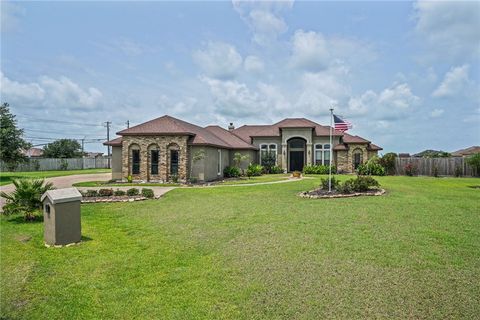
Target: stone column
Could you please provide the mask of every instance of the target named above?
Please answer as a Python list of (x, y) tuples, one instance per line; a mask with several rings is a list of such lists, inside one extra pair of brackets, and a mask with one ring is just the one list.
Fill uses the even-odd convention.
[(311, 165), (312, 164), (313, 152), (312, 143), (306, 143), (306, 163), (307, 165)]
[(288, 171), (287, 162), (288, 156), (287, 152), (288, 152), (287, 144), (286, 143), (282, 143), (282, 150), (281, 161), (282, 169), (286, 172)]

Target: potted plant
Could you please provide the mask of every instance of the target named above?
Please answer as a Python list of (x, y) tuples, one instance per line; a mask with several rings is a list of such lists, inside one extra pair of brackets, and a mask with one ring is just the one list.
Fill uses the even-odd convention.
[(301, 176), (301, 172), (299, 171), (293, 171), (292, 176), (295, 178), (300, 178)]

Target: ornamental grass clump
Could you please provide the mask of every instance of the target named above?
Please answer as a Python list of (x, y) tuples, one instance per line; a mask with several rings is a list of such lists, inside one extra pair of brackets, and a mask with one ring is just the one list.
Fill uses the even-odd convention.
[[(331, 182), (331, 190), (335, 191), (338, 193), (348, 194), (356, 192), (367, 192), (373, 189), (377, 189), (380, 185), (377, 180), (370, 176), (357, 176), (356, 178), (352, 178), (347, 180), (342, 183), (334, 177), (332, 177)], [(329, 190), (329, 183), (328, 179), (323, 179), (322, 177), (321, 182), (321, 190)]]
[(53, 189), (53, 184), (42, 179), (15, 179), (11, 181), (15, 187), (15, 191), (9, 194), (1, 191), (0, 196), (6, 199), (6, 203), (3, 208), (3, 214), (7, 215), (14, 214), (23, 214), (26, 221), (30, 221), (35, 220), (37, 216), (36, 213), (39, 213), (42, 206), (41, 197), (46, 191)]

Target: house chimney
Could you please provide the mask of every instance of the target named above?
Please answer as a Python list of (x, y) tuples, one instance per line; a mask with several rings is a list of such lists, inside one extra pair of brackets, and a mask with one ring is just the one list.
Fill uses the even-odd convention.
[(235, 129), (235, 125), (234, 127), (233, 123), (230, 123), (228, 127), (228, 130), (231, 131)]

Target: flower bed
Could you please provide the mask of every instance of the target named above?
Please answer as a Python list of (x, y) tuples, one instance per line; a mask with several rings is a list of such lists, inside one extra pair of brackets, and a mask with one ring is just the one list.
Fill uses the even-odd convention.
[(127, 202), (140, 201), (148, 199), (156, 198), (152, 189), (144, 188), (140, 191), (139, 189), (135, 188), (131, 188), (125, 191), (121, 190), (106, 189), (81, 191), (82, 195), (82, 203), (110, 202)]
[(314, 190), (302, 192), (298, 194), (300, 197), (317, 199), (322, 198), (337, 198), (363, 196), (377, 196), (385, 194), (385, 190), (379, 188), (380, 184), (373, 178), (369, 176), (357, 176), (357, 178), (347, 180), (342, 182), (333, 177), (330, 182), (328, 179), (322, 179), (320, 187)]
[(147, 197), (139, 196), (110, 196), (108, 197), (83, 197), (81, 202), (84, 203), (88, 203), (107, 202), (129, 202), (146, 200), (148, 199)]
[(368, 196), (379, 196), (385, 194), (386, 191), (383, 189), (375, 189), (369, 190), (365, 192), (358, 192), (346, 194), (334, 190), (330, 192), (320, 189), (315, 190), (302, 192), (297, 195), (301, 196), (299, 197), (316, 199), (327, 198), (343, 198), (347, 197)]

